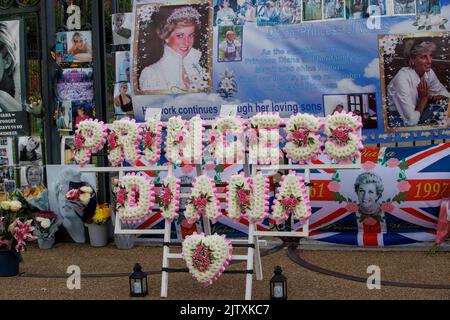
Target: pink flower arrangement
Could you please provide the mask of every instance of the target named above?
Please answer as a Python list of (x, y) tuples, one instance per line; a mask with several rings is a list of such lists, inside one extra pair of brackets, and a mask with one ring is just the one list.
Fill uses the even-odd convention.
[(118, 206), (122, 206), (125, 202), (126, 196), (126, 189), (121, 187), (117, 193), (117, 204)]
[(308, 142), (309, 136), (309, 130), (307, 129), (298, 129), (300, 130), (296, 130), (291, 133), (292, 138), (296, 140), (300, 144), (304, 144)]
[(111, 149), (115, 149), (117, 146), (117, 140), (115, 132), (111, 132), (107, 138), (107, 141), (108, 145)]
[(251, 129), (249, 132), (249, 137), (248, 135), (249, 141), (252, 144), (256, 144), (258, 141), (258, 135), (256, 129)]
[(206, 162), (204, 166), (205, 170), (210, 171), (215, 169), (215, 163), (211, 161), (207, 162)]
[(32, 235), (32, 231), (34, 230), (34, 227), (31, 227), (32, 220), (29, 220), (24, 223), (19, 220), (16, 220), (15, 232), (13, 237), (17, 242), (16, 246), (15, 247), (16, 252), (22, 252), (25, 250), (26, 242), (30, 242), (36, 240), (37, 238), (38, 237)]
[(404, 180), (402, 181), (400, 181), (397, 185), (398, 190), (401, 192), (406, 192), (410, 190), (411, 189), (411, 185), (408, 181)]
[(181, 170), (183, 174), (190, 174), (195, 168), (194, 166), (187, 164), (183, 165), (182, 164)]
[(336, 181), (332, 181), (327, 185), (328, 189), (332, 192), (338, 192), (340, 189), (340, 184)]
[(205, 207), (207, 204), (208, 203), (207, 199), (203, 198), (197, 198), (192, 201), (192, 202), (194, 206), (199, 207)]
[(381, 206), (381, 208), (384, 212), (391, 213), (394, 211), (395, 207), (391, 202), (384, 202)]
[(170, 205), (172, 200), (171, 197), (172, 193), (170, 189), (171, 188), (166, 187), (165, 189), (164, 187), (164, 191), (161, 197), (162, 200), (164, 205), (167, 206), (169, 206)]
[(331, 131), (333, 138), (334, 138), (339, 141), (337, 142), (346, 143), (349, 139), (349, 134), (348, 136), (349, 130), (350, 129), (344, 128), (338, 128)]
[(151, 147), (151, 146), (153, 142), (153, 136), (151, 132), (149, 131), (147, 131), (144, 136), (144, 142), (147, 147)]
[(371, 161), (367, 161), (362, 164), (362, 166), (363, 170), (367, 171), (371, 171), (376, 167), (376, 163), (375, 163)]
[(75, 135), (74, 144), (76, 149), (81, 149), (84, 143), (83, 139), (81, 135), (82, 134), (77, 134)]
[(394, 168), (399, 166), (400, 162), (397, 158), (390, 158), (386, 163), (389, 168)]
[(200, 272), (203, 272), (208, 269), (208, 268), (213, 260), (212, 251), (206, 246), (201, 243), (200, 243), (195, 247), (197, 248), (193, 249), (191, 254), (193, 266), (194, 267)]
[(175, 139), (176, 143), (183, 144), (184, 140), (184, 136), (182, 131), (180, 130), (176, 132), (176, 137)]
[(281, 202), (282, 206), (286, 208), (286, 211), (290, 212), (294, 210), (297, 205), (299, 204), (299, 200), (291, 195), (290, 197), (282, 199)]

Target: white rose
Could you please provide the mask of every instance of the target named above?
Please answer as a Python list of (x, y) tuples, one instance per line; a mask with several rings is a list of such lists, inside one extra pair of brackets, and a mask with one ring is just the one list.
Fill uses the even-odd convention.
[(22, 207), (22, 203), (19, 201), (11, 201), (10, 206), (10, 210), (14, 212), (15, 212), (19, 211)]
[(9, 201), (3, 201), (0, 203), (0, 207), (4, 210), (9, 210), (11, 205), (11, 202)]
[(79, 198), (85, 206), (86, 205), (89, 203), (91, 196), (89, 193), (84, 193), (82, 194), (81, 194)]
[(45, 229), (46, 229), (50, 228), (51, 224), (51, 221), (49, 219), (45, 218), (46, 219), (42, 219), (42, 221), (40, 223), (41, 227)]
[(91, 187), (87, 186), (84, 186), (80, 188), (80, 191), (84, 193), (93, 193), (93, 189)]

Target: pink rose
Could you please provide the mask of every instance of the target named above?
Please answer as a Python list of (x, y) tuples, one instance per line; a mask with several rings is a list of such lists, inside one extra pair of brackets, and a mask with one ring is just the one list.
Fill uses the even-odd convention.
[(204, 247), (203, 245), (198, 245), (196, 248), (197, 251), (202, 251)]
[(73, 189), (69, 191), (66, 194), (66, 198), (69, 200), (76, 200), (78, 199), (80, 194), (78, 189)]
[(80, 134), (76, 134), (78, 135), (75, 135), (75, 139), (74, 144), (76, 149), (81, 149), (83, 145), (83, 139), (81, 135)]
[(147, 147), (150, 147), (152, 145), (153, 139), (152, 133), (149, 131), (147, 131), (144, 137), (144, 141)]
[(181, 167), (181, 171), (184, 173), (182, 174), (189, 174), (195, 169), (194, 166), (188, 165), (184, 165)]
[(371, 171), (376, 167), (376, 163), (375, 163), (371, 161), (367, 161), (362, 164), (362, 166), (363, 170), (367, 171)]
[(390, 158), (386, 163), (389, 168), (394, 168), (399, 166), (400, 162), (397, 158)]
[(308, 130), (297, 130), (292, 132), (292, 136), (293, 138), (302, 142), (307, 142), (308, 140)]
[(181, 143), (182, 143), (184, 139), (183, 132), (181, 131), (177, 131), (176, 134), (176, 142)]
[(345, 208), (350, 212), (356, 212), (359, 208), (357, 204), (352, 202), (348, 202)]
[(204, 166), (205, 170), (210, 171), (215, 169), (215, 163), (211, 161), (207, 162), (206, 162)]
[(327, 186), (330, 191), (334, 192), (338, 192), (340, 189), (340, 184), (336, 181), (332, 181), (327, 185), (329, 186)]
[(107, 140), (108, 144), (111, 147), (109, 148), (115, 149), (117, 146), (116, 136), (114, 132), (113, 132), (108, 136)]
[(258, 138), (257, 131), (255, 129), (251, 129), (249, 133), (249, 142), (252, 144), (256, 144), (258, 142)]
[(126, 194), (126, 189), (122, 188), (121, 188), (118, 193), (117, 196), (117, 202), (120, 206), (121, 205), (125, 202)]
[(370, 226), (376, 225), (377, 224), (377, 220), (371, 217), (367, 217), (369, 218), (364, 219), (363, 224)]
[(393, 212), (395, 208), (392, 204), (391, 202), (384, 202), (381, 206), (381, 208), (384, 212), (391, 213)]
[(410, 190), (411, 188), (411, 186), (409, 182), (405, 180), (402, 181), (397, 184), (398, 191), (399, 190), (401, 192), (406, 192)]

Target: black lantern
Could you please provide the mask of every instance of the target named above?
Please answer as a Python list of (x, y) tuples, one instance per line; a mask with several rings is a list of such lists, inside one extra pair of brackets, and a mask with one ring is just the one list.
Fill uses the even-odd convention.
[(147, 275), (146, 273), (142, 271), (142, 266), (138, 263), (136, 263), (134, 267), (133, 273), (129, 276), (130, 290), (130, 296), (133, 297), (143, 297), (147, 295), (148, 293)]
[(280, 266), (276, 266), (274, 270), (274, 275), (271, 279), (270, 282), (270, 296), (271, 300), (287, 300), (287, 279), (282, 273), (282, 269)]

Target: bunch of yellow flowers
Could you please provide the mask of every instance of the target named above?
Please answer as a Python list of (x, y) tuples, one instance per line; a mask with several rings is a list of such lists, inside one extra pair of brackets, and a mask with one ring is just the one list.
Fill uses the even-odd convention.
[(93, 223), (99, 224), (103, 224), (107, 222), (110, 218), (111, 216), (108, 204), (98, 204), (96, 208), (95, 214), (92, 218)]

